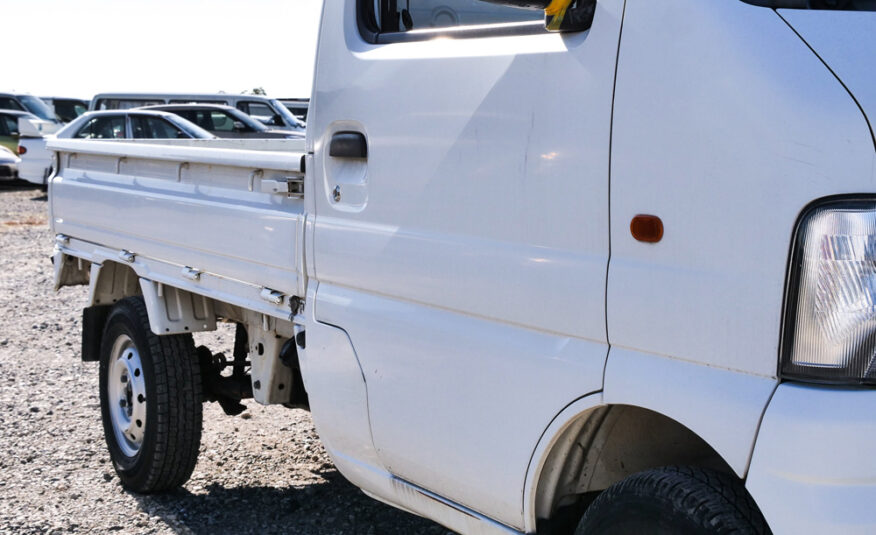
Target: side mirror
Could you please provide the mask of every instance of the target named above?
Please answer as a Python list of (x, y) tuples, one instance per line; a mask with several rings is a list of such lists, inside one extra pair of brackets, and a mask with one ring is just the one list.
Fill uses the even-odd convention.
[(545, 26), (548, 31), (559, 32), (571, 32), (586, 31), (592, 26), (597, 0), (480, 0), (480, 1), (524, 9), (543, 10), (545, 14)]
[(246, 127), (246, 126), (243, 122), (239, 121), (234, 121), (233, 123), (233, 127), (236, 132), (240, 132), (245, 131)]

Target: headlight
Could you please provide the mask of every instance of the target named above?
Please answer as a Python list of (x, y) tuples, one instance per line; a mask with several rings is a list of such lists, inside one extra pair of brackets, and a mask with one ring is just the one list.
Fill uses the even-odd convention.
[(848, 383), (876, 383), (876, 201), (837, 201), (817, 206), (806, 213), (800, 222), (793, 254), (786, 321), (786, 334), (782, 369), (783, 375), (825, 382)]

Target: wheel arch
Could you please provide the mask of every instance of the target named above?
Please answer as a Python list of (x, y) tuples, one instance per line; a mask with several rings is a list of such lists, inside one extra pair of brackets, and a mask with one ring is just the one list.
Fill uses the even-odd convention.
[(527, 478), (528, 502), (525, 506), (527, 519), (533, 528), (557, 517), (557, 512), (566, 507), (577, 507), (582, 500), (635, 473), (654, 468), (670, 465), (698, 466), (736, 475), (721, 455), (696, 433), (672, 418), (646, 408), (631, 405), (594, 403), (602, 400), (585, 398), (571, 405), (563, 414), (563, 424), (551, 426), (543, 438), (546, 447), (540, 448), (533, 457), (533, 479)]
[(181, 334), (192, 332), (212, 331), (216, 329), (216, 319), (215, 304), (213, 299), (178, 288), (153, 281), (140, 275), (134, 266), (107, 260), (100, 263), (91, 263), (89, 278), (89, 308), (103, 307), (114, 304), (122, 299), (129, 297), (143, 297), (146, 307), (152, 331), (158, 335)]
[(612, 348), (606, 367), (603, 391), (586, 396), (571, 403), (557, 415), (543, 433), (529, 463), (523, 495), (524, 520), (527, 532), (535, 532), (541, 523), (555, 518), (561, 509), (636, 472), (668, 465), (687, 465), (716, 469), (742, 479), (746, 477), (753, 447), (762, 416), (776, 385), (776, 380), (663, 357)]
[(112, 261), (106, 260), (100, 263), (94, 262), (90, 266), (88, 306), (111, 305), (126, 297), (141, 296), (142, 292), (139, 283), (139, 276), (131, 266)]

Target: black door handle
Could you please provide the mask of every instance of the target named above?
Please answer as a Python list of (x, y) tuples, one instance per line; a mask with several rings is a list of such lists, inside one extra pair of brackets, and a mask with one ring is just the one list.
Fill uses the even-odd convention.
[(366, 159), (368, 151), (366, 138), (362, 133), (349, 131), (335, 133), (331, 139), (329, 153), (331, 157), (344, 158)]

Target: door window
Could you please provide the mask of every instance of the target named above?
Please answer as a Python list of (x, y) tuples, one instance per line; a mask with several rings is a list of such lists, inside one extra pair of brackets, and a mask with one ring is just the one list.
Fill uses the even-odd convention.
[(125, 116), (102, 116), (91, 119), (76, 133), (75, 137), (82, 139), (122, 139), (126, 137)]
[(276, 114), (272, 108), (266, 104), (261, 102), (247, 101), (238, 102), (238, 109), (266, 124), (279, 125), (275, 119)]
[(169, 102), (171, 104), (210, 104), (227, 105), (227, 101), (221, 100), (202, 99), (196, 98), (191, 98), (187, 99), (170, 99)]
[(142, 99), (99, 99), (96, 109), (101, 110), (118, 110), (130, 109), (144, 106), (164, 104), (164, 100)]
[(19, 134), (18, 127), (17, 117), (4, 115), (5, 116), (0, 116), (0, 135), (11, 136), (16, 136)]
[(481, 0), (375, 0), (370, 13), (366, 11), (362, 14), (371, 20), (363, 21), (365, 27), (369, 27), (379, 33), (392, 33), (474, 26), (527, 22), (542, 22), (544, 16), (541, 10), (524, 9), (489, 3)]
[(185, 138), (189, 137), (178, 128), (167, 121), (158, 117), (135, 115), (131, 117), (131, 125), (133, 138), (138, 139), (168, 139)]

